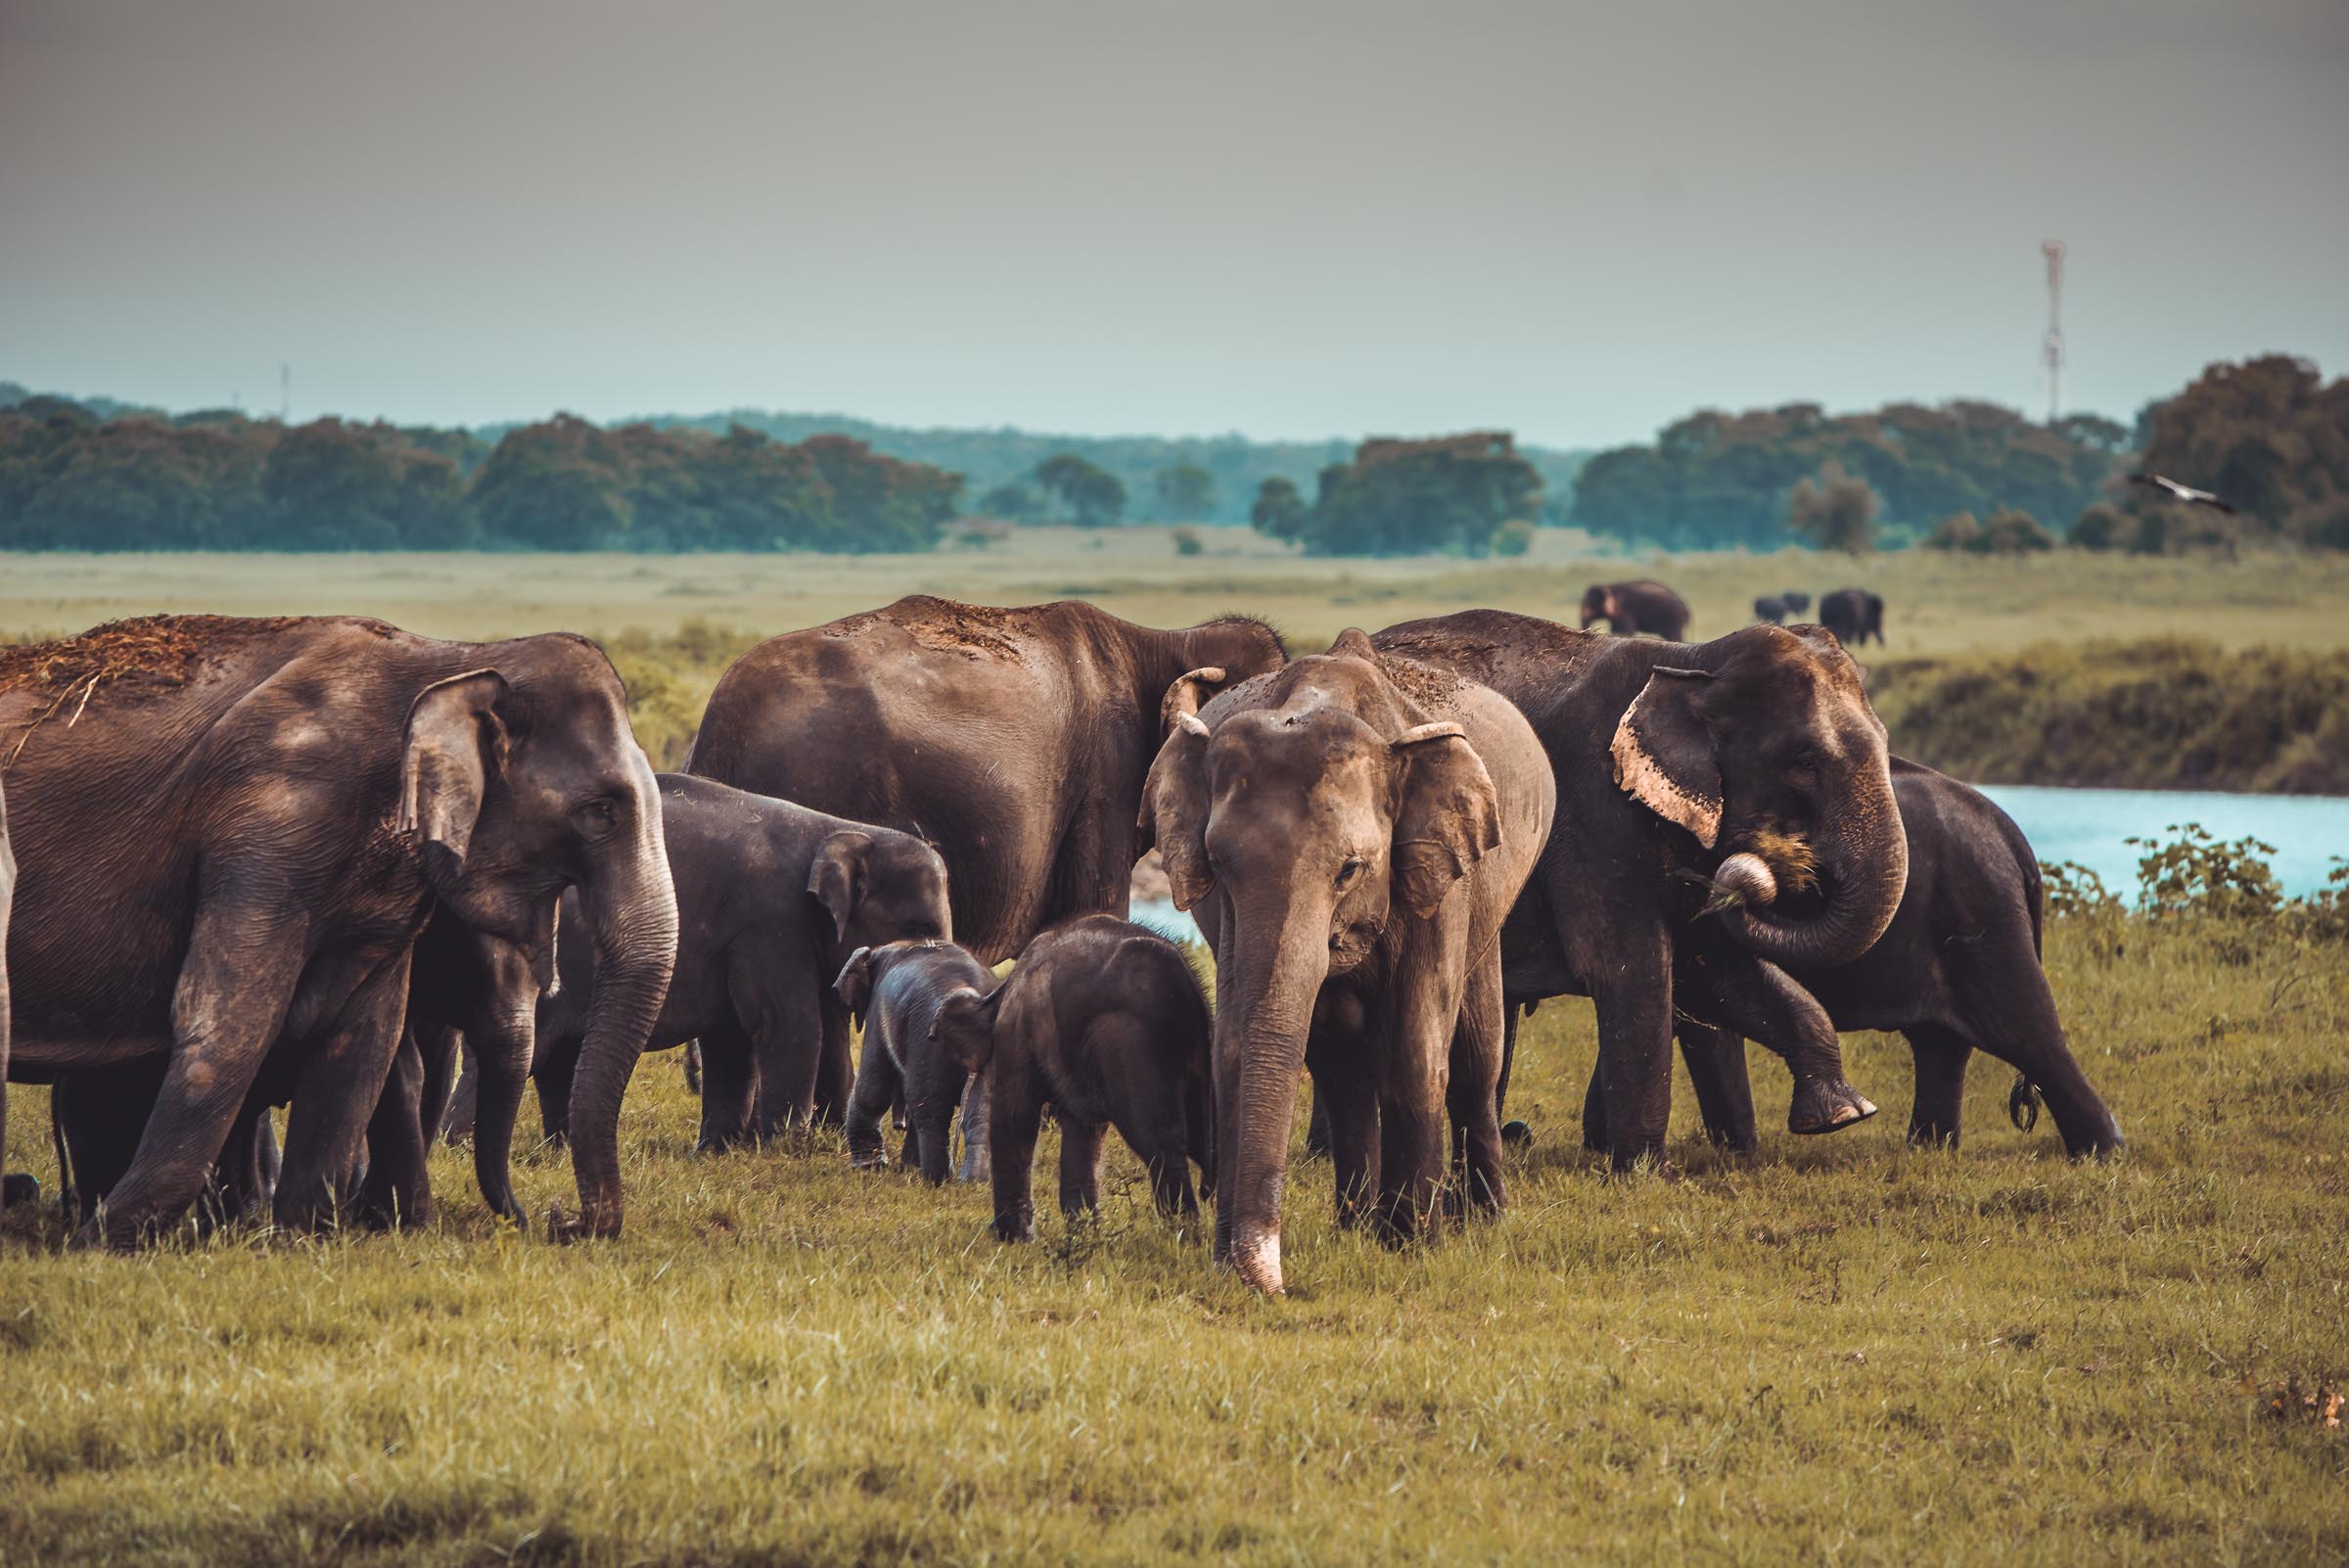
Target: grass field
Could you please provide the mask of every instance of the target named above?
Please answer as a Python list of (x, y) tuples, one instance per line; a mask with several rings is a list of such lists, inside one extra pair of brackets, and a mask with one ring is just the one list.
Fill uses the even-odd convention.
[[(1899, 1136), (1911, 1073), (1898, 1039), (1853, 1038), (1854, 1075), (1888, 1114), (1823, 1142), (1773, 1135), (1750, 1162), (1712, 1154), (1676, 1111), (1678, 1175), (1609, 1179), (1577, 1149), (1580, 1086), (1593, 1048), (1588, 1006), (1553, 1002), (1531, 1022), (1518, 1103), (1541, 1138), (1514, 1166), (1511, 1211), (1432, 1247), (1392, 1255), (1331, 1226), (1326, 1163), (1295, 1163), (1287, 1300), (1259, 1302), (1150, 1216), (1137, 1166), (1119, 1148), (1101, 1222), (1008, 1250), (989, 1239), (986, 1194), (852, 1172), (835, 1137), (755, 1156), (692, 1157), (692, 1108), (670, 1056), (647, 1060), (625, 1118), (629, 1228), (618, 1244), (563, 1249), (495, 1228), (453, 1151), (435, 1164), (446, 1215), (427, 1233), (298, 1241), (248, 1235), (125, 1258), (59, 1255), (60, 1222), (15, 1210), (0, 1237), (0, 1558), (27, 1562), (454, 1563), (1674, 1561), (2321, 1563), (2349, 1554), (2349, 1440), (2303, 1401), (2349, 1380), (2349, 1160), (2343, 961), (2241, 936), (2058, 922), (2050, 957), (2077, 1048), (2133, 1140), (2123, 1160), (2078, 1169), (2003, 1119), (2007, 1073), (1977, 1064), (1963, 1150), (1913, 1151)], [(42, 1090), (17, 1092), (8, 1165), (48, 1171)], [(567, 1191), (563, 1163), (541, 1152), (520, 1172), (524, 1200), (539, 1211)], [(1782, 1104), (1784, 1073), (1758, 1059), (1760, 1099)]]
[[(495, 1226), (453, 1150), (435, 1162), (443, 1218), (424, 1232), (296, 1240), (247, 1232), (124, 1258), (65, 1255), (55, 1214), (13, 1209), (0, 1223), (0, 1563), (637, 1563), (1614, 1561), (1911, 1563), (2318, 1563), (2349, 1558), (2349, 1436), (2324, 1424), (2326, 1395), (2349, 1385), (2349, 952), (2254, 926), (2075, 917), (2050, 925), (2049, 961), (2077, 1050), (2132, 1140), (2124, 1159), (2080, 1169), (2004, 1122), (2005, 1071), (1977, 1063), (1960, 1151), (1908, 1149), (1909, 1054), (1897, 1038), (1852, 1037), (1852, 1077), (1887, 1114), (1824, 1141), (1772, 1135), (1750, 1161), (1705, 1148), (1683, 1084), (1669, 1173), (1611, 1178), (1579, 1151), (1579, 1102), (1594, 1045), (1587, 1003), (1552, 1002), (1529, 1023), (1513, 1107), (1540, 1130), (1512, 1167), (1511, 1211), (1432, 1246), (1392, 1254), (1332, 1226), (1326, 1163), (1294, 1162), (1283, 1301), (1259, 1302), (1150, 1216), (1137, 1166), (1119, 1148), (1101, 1222), (1010, 1250), (989, 1239), (987, 1194), (852, 1172), (832, 1135), (759, 1154), (700, 1159), (674, 1057), (647, 1059), (623, 1119), (630, 1211), (620, 1242), (563, 1249)], [(0, 632), (63, 629), (151, 609), (369, 611), (426, 630), (477, 636), (558, 625), (617, 635), (622, 668), (668, 664), (681, 628), (722, 661), (725, 627), (781, 630), (921, 588), (1009, 603), (1087, 589), (1119, 613), (1168, 623), (1240, 607), (1275, 615), (1299, 640), (1481, 601), (1562, 616), (1589, 576), (1655, 570), (1689, 592), (1703, 632), (1728, 629), (1755, 591), (1828, 581), (1812, 556), (1646, 563), (1342, 563), (1174, 556), (1160, 533), (902, 560), (539, 558), (12, 558), (0, 563)], [(1991, 562), (1908, 555), (1843, 572), (1887, 593), (1894, 654), (1974, 652), (2038, 639), (2190, 630), (2228, 646), (2349, 647), (2349, 570), (2324, 563)], [(43, 1089), (15, 1088), (4, 1164), (54, 1178)], [(534, 1214), (569, 1193), (568, 1165), (539, 1150), (517, 1176)], [(1775, 1121), (1786, 1074), (1757, 1055), (1757, 1097)], [(663, 714), (694, 707), (691, 673), (655, 694)]]

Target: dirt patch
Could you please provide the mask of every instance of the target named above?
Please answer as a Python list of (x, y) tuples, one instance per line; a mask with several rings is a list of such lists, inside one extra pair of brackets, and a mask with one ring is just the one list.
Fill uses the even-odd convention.
[(926, 595), (907, 596), (883, 609), (840, 620), (824, 629), (825, 637), (851, 639), (880, 622), (903, 629), (919, 646), (975, 660), (1016, 661), (1022, 656), (1016, 639), (1031, 633), (1042, 607), (1002, 608), (976, 606)]
[(0, 646), (0, 692), (23, 690), (51, 697), (14, 735), (0, 739), (0, 768), (14, 761), (36, 727), (55, 716), (71, 724), (101, 692), (148, 692), (179, 688), (224, 648), (295, 623), (293, 618), (253, 619), (212, 616), (152, 616), (109, 623), (69, 638), (41, 643)]

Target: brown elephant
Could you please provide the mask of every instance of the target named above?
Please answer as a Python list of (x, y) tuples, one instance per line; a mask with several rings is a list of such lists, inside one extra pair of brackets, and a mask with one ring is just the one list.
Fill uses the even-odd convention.
[[(1130, 873), (1143, 849), (1133, 818), (1159, 739), (1160, 698), (1183, 672), (1214, 666), (1237, 681), (1282, 665), (1286, 653), (1275, 631), (1258, 621), (1228, 617), (1181, 631), (1139, 627), (1078, 600), (1001, 610), (914, 595), (875, 611), (766, 640), (730, 666), (714, 690), (685, 770), (840, 816), (910, 831), (933, 842), (947, 863), (955, 938), (990, 965), (1013, 956), (1043, 927), (1080, 912), (1127, 913)], [(845, 1110), (851, 1079), (847, 1010), (827, 997), (824, 1050), (815, 1100), (820, 1119), (837, 1120)], [(761, 1130), (786, 1120), (785, 1108), (760, 1105)]]
[[(1819, 1002), (1788, 975), (1848, 962), (1866, 951), (1891, 922), (1906, 887), (1909, 854), (1891, 780), (1883, 726), (1867, 704), (1852, 660), (1819, 629), (1751, 626), (1705, 644), (1675, 646), (1600, 636), (1499, 611), (1472, 611), (1388, 627), (1373, 640), (1383, 650), (1484, 682), (1518, 706), (1543, 740), (1561, 802), (1538, 869), (1510, 917), (1501, 944), (1512, 1040), (1518, 1004), (1559, 994), (1590, 994), (1596, 1006), (1607, 1146), (1618, 1168), (1661, 1152), (1669, 1115), (1676, 974), (1702, 973), (1709, 1017), (1787, 1055), (1798, 1081), (1788, 1125), (1798, 1132), (1826, 1132), (1874, 1115), (1875, 1107), (1845, 1081), (1837, 1033)], [(1715, 872), (1729, 858), (1782, 847), (1810, 863), (1821, 897), (1728, 908), (1702, 922)]]
[(1597, 621), (1606, 620), (1612, 632), (1627, 636), (1649, 633), (1669, 642), (1682, 642), (1691, 614), (1687, 605), (1676, 591), (1650, 578), (1607, 584), (1590, 584), (1581, 602), (1581, 626), (1587, 630)]
[(1171, 730), (1149, 774), (1144, 810), (1179, 907), (1193, 910), (1216, 955), (1218, 983), (1213, 1060), (1218, 1201), (1216, 1254), (1264, 1293), (1281, 1292), (1281, 1199), (1299, 1069), (1310, 1067), (1330, 1120), (1341, 1219), (1373, 1218), (1386, 1238), (1405, 1238), (1432, 1222), (1443, 1186), (1446, 1108), (1458, 1128), (1464, 1201), (1496, 1208), (1504, 1200), (1495, 1104), (1503, 1023), (1498, 931), (1548, 834), (1555, 794), (1548, 763), (1527, 720), (1492, 690), (1378, 651), (1355, 628), (1321, 654), (1231, 687), (1200, 707), (1208, 681), (1178, 680), (1166, 695)]
[(1820, 599), (1819, 621), (1848, 648), (1859, 648), (1872, 637), (1879, 644), (1883, 643), (1883, 622), (1884, 602), (1881, 596), (1866, 590), (1846, 587), (1829, 592)]
[(0, 729), (20, 747), (7, 775), (22, 874), (10, 951), (17, 1034), (9, 1074), (31, 1082), (163, 1063), (159, 1090), (124, 1171), (76, 1240), (123, 1246), (171, 1222), (194, 1200), (251, 1100), (293, 1104), (273, 1211), (279, 1225), (309, 1228), (332, 1220), (399, 1040), (415, 941), (434, 905), (526, 949), (543, 939), (540, 914), (567, 885), (582, 892), (582, 931), (608, 961), (575, 1106), (574, 1153), (585, 1232), (616, 1233), (622, 1216), (617, 1139), (621, 1096), (669, 984), (677, 924), (651, 770), (629, 730), (621, 681), (598, 648), (566, 634), (481, 645), (433, 641), (360, 619), (242, 620), (188, 616), (115, 623), (67, 641), (0, 652)]

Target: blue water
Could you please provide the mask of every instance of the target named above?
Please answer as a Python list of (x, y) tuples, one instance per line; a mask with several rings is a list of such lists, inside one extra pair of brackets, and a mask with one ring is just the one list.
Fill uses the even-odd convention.
[[(2197, 823), (2222, 841), (2253, 837), (2278, 849), (2270, 862), (2288, 897), (2302, 897), (2324, 888), (2335, 857), (2349, 857), (2349, 798), (1982, 785), (1981, 789), (2018, 823), (2041, 861), (2074, 861), (2093, 869), (2114, 892), (2129, 899), (2136, 897), (2138, 862), (2144, 851), (2125, 842), (2132, 836), (2170, 841), (2174, 824)], [(1162, 902), (1135, 905), (1132, 918), (1180, 940), (1195, 941), (1199, 935), (1190, 917)]]

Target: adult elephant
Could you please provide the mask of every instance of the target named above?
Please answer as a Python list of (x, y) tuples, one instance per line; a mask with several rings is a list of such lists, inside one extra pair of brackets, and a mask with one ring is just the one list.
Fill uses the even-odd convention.
[(541, 939), (538, 915), (567, 885), (581, 890), (583, 938), (598, 945), (607, 977), (575, 1105), (581, 1230), (614, 1234), (622, 1219), (616, 1131), (622, 1092), (668, 987), (677, 924), (650, 767), (631, 737), (620, 678), (593, 643), (564, 634), (481, 645), (427, 640), (369, 620), (172, 617), (113, 623), (69, 640), (0, 652), (0, 733), (17, 736), (8, 781), (22, 873), (10, 951), (17, 1034), (9, 1074), (30, 1082), (162, 1063), (161, 1081), (124, 1170), (75, 1240), (126, 1246), (172, 1221), (194, 1200), (251, 1096), (293, 1105), (273, 1212), (279, 1225), (308, 1229), (332, 1221), (399, 1039), (416, 936), (436, 903), (470, 926), (526, 947)]
[(1835, 634), (1846, 647), (1859, 648), (1871, 637), (1880, 645), (1884, 641), (1882, 627), (1884, 603), (1880, 595), (1858, 588), (1843, 588), (1826, 593), (1819, 602), (1819, 623)]
[[(1135, 626), (1080, 600), (1005, 610), (912, 595), (880, 610), (776, 637), (744, 654), (718, 680), (694, 742), (686, 771), (840, 816), (912, 832), (934, 844), (945, 861), (956, 940), (990, 965), (1015, 956), (1041, 928), (1081, 912), (1128, 913), (1130, 873), (1146, 843), (1137, 843), (1134, 815), (1160, 736), (1160, 701), (1173, 680), (1208, 666), (1236, 681), (1281, 666), (1286, 652), (1272, 628), (1249, 618), (1224, 618), (1180, 631)], [(823, 1006), (824, 1045), (813, 1106), (820, 1120), (838, 1121), (850, 1091), (849, 1013), (829, 992)], [(783, 1125), (790, 1109), (760, 1100), (756, 1119), (761, 1130)]]
[[(2019, 1115), (2033, 1097), (2045, 1100), (2070, 1157), (2101, 1156), (2122, 1148), (2121, 1130), (2070, 1052), (2041, 957), (2045, 897), (2036, 855), (2014, 821), (1979, 791), (1920, 764), (1894, 757), (1891, 773), (1909, 852), (1909, 880), (1899, 908), (1883, 935), (1864, 955), (1842, 966), (1799, 967), (1793, 975), (1827, 1010), (1837, 1030), (1898, 1031), (1908, 1038), (1915, 1059), (1916, 1090), (1909, 1135), (1919, 1142), (1957, 1144), (1966, 1065), (1976, 1048), (2006, 1062), (2022, 1076), (2014, 1107)], [(1688, 1018), (1679, 1028), (1681, 1042), (1709, 1136), (1725, 1146), (1747, 1151), (1755, 1146), (1755, 1120), (1744, 1047), (1738, 1034)], [(1586, 1112), (1586, 1140), (1603, 1132), (1604, 1110), (1594, 1093)], [(1684, 1011), (1701, 1014), (1701, 979), (1681, 988)], [(1756, 895), (1773, 898), (1780, 876), (1757, 879)]]
[(1586, 630), (1602, 619), (1614, 633), (1629, 636), (1648, 632), (1668, 642), (1682, 642), (1691, 612), (1682, 598), (1669, 587), (1650, 579), (1589, 585), (1581, 602), (1581, 625)]
[[(813, 1089), (821, 1034), (820, 1000), (852, 951), (903, 941), (953, 940), (946, 870), (935, 849), (906, 833), (840, 818), (687, 774), (659, 775), (665, 837), (678, 902), (681, 935), (675, 976), (647, 1046), (657, 1051), (699, 1039), (706, 1073), (699, 1145), (705, 1150), (729, 1147), (750, 1137), (755, 1085), (774, 1084), (773, 1102), (806, 1110)], [(597, 954), (583, 944), (561, 946), (557, 984), (536, 999), (534, 1051), (528, 1059), (546, 1135), (560, 1140), (569, 1133), (571, 1094), (599, 982)], [(514, 1103), (480, 1093), (484, 1054), (470, 1048), (446, 1128), (452, 1135), (473, 1135), (476, 1149), (510, 1146)]]
[(1801, 614), (1810, 607), (1811, 597), (1807, 593), (1790, 590), (1781, 593), (1758, 597), (1753, 604), (1755, 620), (1775, 624), (1782, 623), (1790, 618)]
[(1495, 1208), (1504, 1201), (1496, 1104), (1502, 1027), (1499, 930), (1547, 835), (1555, 797), (1549, 766), (1527, 720), (1493, 691), (1376, 650), (1361, 630), (1345, 631), (1329, 651), (1230, 688), (1200, 707), (1213, 678), (1178, 680), (1166, 695), (1171, 729), (1150, 773), (1144, 809), (1178, 907), (1193, 910), (1216, 955), (1218, 984), (1213, 1054), (1218, 1200), (1216, 1253), (1260, 1292), (1281, 1292), (1281, 1201), (1299, 1068), (1311, 1067), (1317, 1100), (1328, 1104), (1341, 1220), (1373, 1218), (1388, 1238), (1408, 1237), (1430, 1222), (1442, 1188), (1446, 1108), (1462, 1131), (1465, 1198)]
[[(0, 1157), (5, 1157), (7, 1122), (7, 1087), (11, 1031), (8, 969), (6, 958), (8, 927), (16, 877), (16, 865), (10, 846), (5, 793), (0, 791)], [(38, 1181), (28, 1174), (12, 1173), (0, 1177), (0, 1206), (37, 1197)]]
[[(1883, 727), (1867, 704), (1853, 661), (1818, 629), (1751, 626), (1705, 644), (1675, 646), (1591, 635), (1527, 616), (1483, 610), (1399, 624), (1372, 639), (1380, 649), (1487, 684), (1520, 709), (1540, 736), (1556, 778), (1559, 808), (1537, 868), (1502, 936), (1503, 973), (1512, 1030), (1518, 1004), (1559, 994), (1590, 994), (1596, 1007), (1605, 1145), (1618, 1169), (1661, 1153), (1668, 1123), (1676, 974), (1701, 959), (1712, 1018), (1786, 1053), (1797, 1078), (1790, 1129), (1824, 1133), (1871, 1116), (1876, 1108), (1845, 1081), (1838, 1038), (1823, 1009), (1788, 974), (1848, 962), (1867, 950), (1893, 919), (1908, 880), (1908, 853), (1891, 780)], [(1805, 907), (1734, 907), (1697, 926), (1712, 873), (1731, 854), (1778, 845), (1799, 846), (1824, 895)]]

